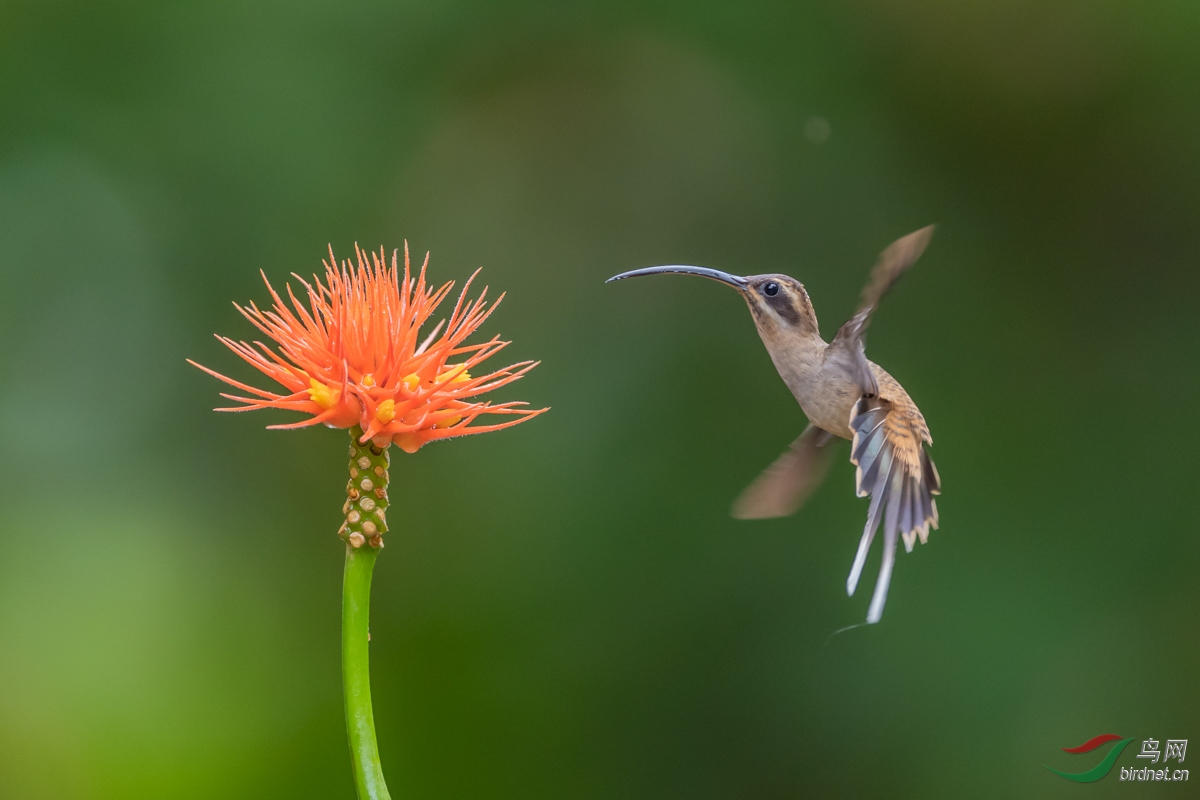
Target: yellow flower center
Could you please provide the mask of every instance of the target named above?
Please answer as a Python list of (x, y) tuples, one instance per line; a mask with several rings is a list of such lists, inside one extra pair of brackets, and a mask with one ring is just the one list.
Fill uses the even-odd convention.
[[(447, 371), (439, 374), (437, 380), (439, 383), (444, 381), (459, 368), (462, 364), (446, 364)], [(463, 369), (449, 383), (456, 383), (465, 382), (471, 380), (471, 375), (467, 370)]]
[(311, 400), (324, 410), (328, 410), (336, 405), (340, 396), (340, 388), (332, 388), (314, 378), (310, 378), (310, 385), (311, 387), (308, 391)]
[(435, 428), (448, 428), (458, 423), (463, 419), (459, 414), (451, 417), (445, 418), (435, 423)]
[(371, 387), (376, 384), (375, 380), (371, 374), (364, 374), (360, 381), (361, 385), (367, 387)]
[(402, 383), (405, 389), (411, 392), (415, 392), (419, 386), (420, 382), (420, 378), (416, 373), (405, 376), (402, 380)]
[(384, 424), (390, 423), (396, 417), (395, 407), (395, 403), (393, 399), (387, 399), (378, 404), (375, 414), (375, 418), (380, 422)]

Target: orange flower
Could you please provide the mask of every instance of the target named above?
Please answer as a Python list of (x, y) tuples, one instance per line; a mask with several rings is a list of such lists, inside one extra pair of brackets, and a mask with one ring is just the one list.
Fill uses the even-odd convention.
[[(452, 281), (435, 290), (425, 283), (428, 254), (417, 278), (411, 277), (407, 244), (402, 277), (394, 253), (389, 267), (384, 250), (368, 255), (356, 246), (357, 265), (343, 261), (339, 269), (331, 247), (324, 283), (315, 275), (312, 285), (295, 275), (307, 292), (307, 307), (287, 285), (290, 308), (262, 275), (274, 304), (271, 310), (234, 305), (257, 328), (276, 343), (278, 352), (257, 341), (252, 344), (217, 335), (231, 350), (288, 391), (282, 395), (243, 384), (188, 359), (192, 365), (253, 396), (221, 395), (244, 405), (217, 411), (241, 411), (277, 407), (311, 415), (300, 422), (268, 426), (273, 429), (292, 429), (321, 423), (334, 428), (362, 427), (361, 442), (384, 447), (393, 442), (410, 454), (429, 441), (496, 430), (518, 424), (548, 409), (528, 410), (522, 402), (493, 403), (476, 400), (479, 395), (519, 379), (537, 364), (526, 361), (476, 377), (471, 371), (509, 343), (496, 337), (479, 344), (463, 344), (497, 307), (503, 295), (489, 306), (485, 303), (486, 287), (473, 302), (465, 297), (478, 270), (468, 279), (449, 318), (441, 320), (423, 339), (419, 332), (453, 288)], [(488, 425), (471, 425), (481, 415), (509, 415), (517, 418)]]

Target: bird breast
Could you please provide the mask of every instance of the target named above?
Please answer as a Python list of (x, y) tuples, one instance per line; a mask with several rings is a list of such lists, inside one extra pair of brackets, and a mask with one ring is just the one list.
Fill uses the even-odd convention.
[(827, 431), (843, 438), (852, 439), (853, 433), (849, 426), (851, 410), (861, 395), (861, 389), (851, 373), (835, 360), (825, 358), (825, 348), (789, 348), (779, 352), (771, 349), (771, 356), (781, 376), (810, 422)]

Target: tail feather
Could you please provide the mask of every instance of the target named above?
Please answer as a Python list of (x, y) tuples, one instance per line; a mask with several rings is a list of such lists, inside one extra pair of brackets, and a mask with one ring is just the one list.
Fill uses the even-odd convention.
[(886, 420), (884, 409), (880, 408), (871, 413), (869, 417), (863, 423), (864, 432), (858, 438), (862, 441), (853, 448), (851, 458), (854, 463), (860, 463), (865, 455), (869, 460), (873, 456), (867, 456), (867, 448), (871, 445), (871, 452), (876, 456), (882, 443), (882, 436), (878, 435), (880, 428)]
[(922, 448), (922, 470), (925, 482), (929, 487), (930, 494), (936, 495), (940, 495), (941, 491), (941, 486), (940, 477), (934, 464), (926, 451)]
[[(874, 593), (869, 606), (867, 618), (867, 623), (877, 623), (881, 617), (885, 604), (894, 565), (897, 537), (899, 528), (900, 504), (894, 501), (888, 503), (884, 524), (884, 546), (882, 559)], [(893, 495), (903, 491), (904, 474), (902, 469), (895, 471), (888, 488)]]
[(868, 512), (867, 519), (853, 565), (847, 581), (847, 593), (852, 596), (855, 591), (864, 566), (866, 557), (880, 521), (880, 516), (883, 509), (884, 487), (889, 480), (892, 468), (892, 458), (891, 453), (887, 451), (882, 458), (883, 464), (881, 474), (872, 492), (872, 497)]
[(912, 450), (897, 452), (894, 425), (885, 424), (892, 409), (887, 400), (877, 397), (864, 397), (856, 405), (850, 422), (854, 434), (852, 444), (852, 461), (856, 466), (857, 492), (859, 496), (872, 496), (866, 524), (847, 583), (848, 593), (853, 595), (862, 572), (866, 557), (882, 518), (883, 536), (883, 558), (867, 617), (868, 622), (875, 623), (881, 618), (894, 566), (895, 552), (899, 540), (903, 539), (906, 550), (911, 552), (917, 541), (927, 542), (930, 527), (937, 529), (938, 515), (933, 495), (940, 494), (940, 479), (930, 457), (918, 439), (915, 459)]
[(886, 474), (887, 470), (880, 470), (882, 452), (888, 452), (888, 463), (892, 457), (892, 451), (886, 447), (888, 437), (884, 437), (882, 429), (876, 428), (863, 443), (862, 447), (854, 447), (854, 450), (860, 450), (862, 456), (850, 459), (858, 468), (855, 474), (858, 497), (865, 498), (870, 492), (881, 473)]
[(869, 417), (863, 421), (866, 433), (861, 436), (856, 432), (852, 450), (851, 460), (856, 466), (856, 484), (858, 497), (867, 496), (879, 473), (880, 455), (885, 450), (886, 436), (882, 428), (883, 424), (886, 420), (886, 413), (877, 414), (878, 422), (873, 418)]

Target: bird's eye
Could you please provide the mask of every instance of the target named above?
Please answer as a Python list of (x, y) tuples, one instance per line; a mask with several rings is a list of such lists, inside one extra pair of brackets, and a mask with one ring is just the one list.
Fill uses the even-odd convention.
[(770, 297), (774, 297), (779, 293), (780, 285), (776, 282), (772, 281), (765, 284), (763, 288), (764, 294)]

